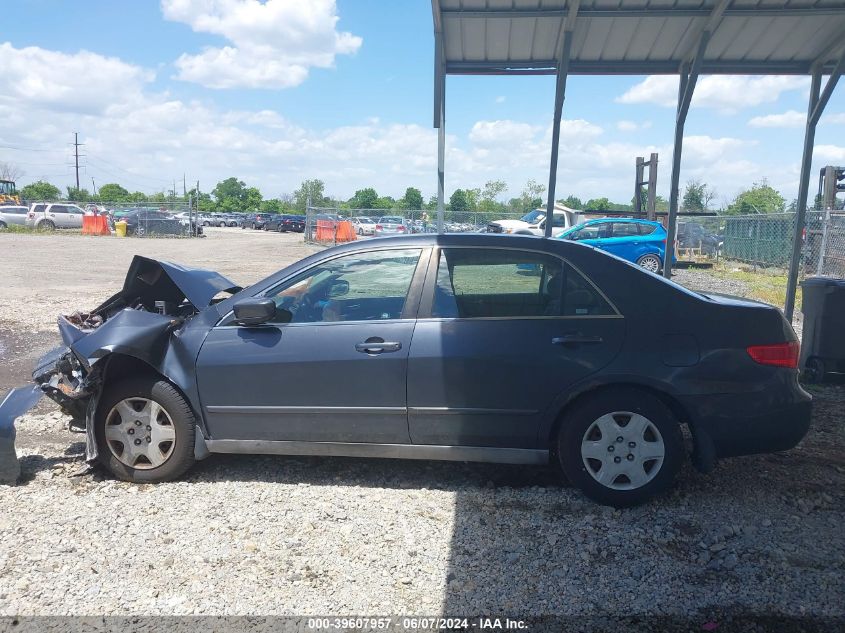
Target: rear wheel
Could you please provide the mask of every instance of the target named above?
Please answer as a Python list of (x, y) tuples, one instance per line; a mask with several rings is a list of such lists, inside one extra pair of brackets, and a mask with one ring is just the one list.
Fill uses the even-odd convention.
[(823, 359), (818, 357), (811, 357), (806, 361), (803, 373), (806, 380), (812, 383), (821, 383), (825, 381), (826, 373), (826, 367)]
[(194, 462), (195, 419), (188, 404), (178, 391), (168, 382), (154, 377), (148, 377), (118, 383), (106, 391), (98, 407), (96, 429), (100, 461), (119, 479), (136, 482), (157, 482), (175, 479), (183, 474)]
[(602, 391), (577, 403), (563, 421), (557, 439), (558, 456), (567, 478), (590, 498), (600, 503), (617, 507), (626, 507), (640, 504), (671, 487), (684, 459), (684, 448), (680, 426), (666, 406), (655, 395), (633, 388), (621, 387)]
[(44, 220), (38, 224), (36, 228), (40, 230), (49, 231), (54, 231), (56, 227), (54, 223), (50, 220)]
[(650, 272), (657, 273), (661, 269), (662, 263), (660, 257), (654, 254), (648, 254), (642, 256), (637, 260), (637, 264)]

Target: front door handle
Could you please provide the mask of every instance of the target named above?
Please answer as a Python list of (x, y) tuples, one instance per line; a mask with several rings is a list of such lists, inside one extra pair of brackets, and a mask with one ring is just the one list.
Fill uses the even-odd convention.
[(400, 342), (386, 342), (382, 339), (378, 337), (371, 337), (365, 341), (354, 345), (357, 352), (369, 354), (380, 354), (386, 352), (395, 352), (400, 350), (402, 346)]
[(554, 345), (562, 345), (564, 346), (586, 344), (598, 344), (603, 342), (603, 338), (599, 336), (584, 335), (579, 333), (569, 334), (551, 339)]

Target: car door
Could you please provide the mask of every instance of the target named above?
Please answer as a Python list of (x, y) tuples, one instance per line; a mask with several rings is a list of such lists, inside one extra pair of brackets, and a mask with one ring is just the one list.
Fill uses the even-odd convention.
[(69, 228), (82, 228), (84, 213), (82, 209), (74, 205), (67, 205), (66, 208), (67, 213), (65, 217), (66, 227)]
[(602, 241), (602, 249), (624, 259), (635, 262), (639, 256), (641, 238), (640, 240), (639, 225), (634, 222), (608, 222), (610, 230), (607, 238)]
[(433, 255), (408, 361), (408, 403), (411, 440), (416, 444), (522, 448), (536, 448), (539, 426), (547, 419), (552, 402), (570, 385), (587, 377), (609, 363), (621, 347), (624, 334), (624, 320), (597, 288), (566, 262), (548, 253), (507, 248), (445, 248)]
[(52, 204), (47, 206), (45, 214), (45, 218), (53, 223), (56, 228), (68, 228), (67, 215), (67, 210), (65, 205), (57, 204)]
[(392, 248), (341, 255), (321, 262), (260, 295), (277, 302), (278, 321), (255, 327), (239, 326), (229, 316), (211, 330), (196, 360), (198, 386), (210, 433), (216, 439), (390, 443), (408, 443), (406, 388), (407, 361), (425, 266), (417, 267), (421, 257), (430, 251), (419, 248)]

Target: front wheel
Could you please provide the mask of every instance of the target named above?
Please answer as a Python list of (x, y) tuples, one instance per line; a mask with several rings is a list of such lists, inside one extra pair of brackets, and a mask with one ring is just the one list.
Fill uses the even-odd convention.
[(175, 479), (188, 470), (194, 461), (195, 419), (189, 405), (177, 390), (165, 380), (149, 377), (121, 382), (107, 389), (99, 405), (96, 418), (96, 432), (100, 462), (119, 479), (136, 482), (157, 482)]
[(679, 424), (665, 404), (656, 396), (635, 388), (623, 387), (604, 390), (577, 403), (562, 422), (557, 441), (557, 450), (562, 468), (568, 479), (594, 501), (616, 507), (627, 507), (640, 504), (671, 487), (685, 457), (683, 439)]
[(647, 270), (654, 273), (658, 273), (662, 267), (662, 263), (660, 257), (654, 254), (649, 254), (641, 256), (637, 261), (637, 264)]

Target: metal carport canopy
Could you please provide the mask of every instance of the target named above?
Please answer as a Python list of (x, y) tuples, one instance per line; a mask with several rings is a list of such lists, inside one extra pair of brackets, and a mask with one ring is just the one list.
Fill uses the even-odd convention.
[[(435, 44), (434, 127), (439, 128), (438, 195), (438, 225), (442, 229), (445, 125), (445, 76), (449, 74), (498, 75), (557, 75), (548, 208), (554, 203), (560, 121), (567, 75), (635, 75), (680, 74), (668, 230), (673, 241), (677, 208), (677, 192), (684, 124), (698, 74), (789, 75), (813, 75), (812, 91), (823, 73), (832, 76), (808, 109), (807, 136), (811, 139), (818, 119), (845, 64), (845, 0), (432, 0)], [(799, 216), (795, 234), (801, 236), (812, 149), (811, 142), (809, 163), (805, 152), (799, 191)], [(671, 274), (671, 261), (666, 261), (665, 275)], [(788, 296), (786, 309), (791, 317), (792, 305)]]

